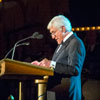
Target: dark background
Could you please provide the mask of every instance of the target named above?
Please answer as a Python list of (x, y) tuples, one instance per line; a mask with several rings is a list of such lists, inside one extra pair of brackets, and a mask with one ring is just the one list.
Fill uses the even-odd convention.
[[(16, 48), (14, 59), (16, 60), (29, 62), (29, 63), (33, 61), (34, 60), (39, 60), (39, 62), (42, 58), (46, 57), (50, 60), (54, 51), (57, 45), (56, 41), (52, 40), (50, 36), (49, 31), (46, 29), (47, 25), (51, 18), (57, 15), (62, 14), (69, 18), (71, 22), (73, 27), (99, 26), (100, 24), (100, 9), (99, 0), (70, 0), (3, 0), (0, 4), (0, 60), (4, 58), (7, 53), (14, 45), (18, 40), (25, 38), (32, 35), (35, 32), (39, 32), (39, 33), (44, 35), (44, 38), (40, 40), (34, 39), (30, 39), (24, 42), (30, 42), (30, 46), (21, 46)], [(99, 82), (100, 78), (100, 59), (99, 61), (100, 52), (99, 54), (100, 48), (100, 32), (99, 30), (91, 31), (81, 31), (77, 32), (78, 36), (82, 39), (86, 47), (86, 49), (87, 53), (85, 62), (83, 68), (82, 77), (83, 89), (83, 93), (86, 99), (89, 100), (99, 100), (99, 99), (98, 95), (97, 95), (100, 88)], [(7, 80), (1, 78), (0, 81), (0, 98), (2, 98), (2, 100), (7, 100), (8, 97), (11, 93), (15, 98), (15, 100), (18, 100), (18, 82), (20, 81), (7, 79)], [(29, 80), (22, 83), (24, 83), (25, 96), (24, 100), (34, 100), (33, 95), (34, 97), (36, 89), (36, 85), (33, 85), (33, 80)], [(11, 58), (12, 53), (11, 52), (7, 58)], [(95, 93), (92, 92), (95, 90)], [(95, 99), (92, 98), (94, 97)]]

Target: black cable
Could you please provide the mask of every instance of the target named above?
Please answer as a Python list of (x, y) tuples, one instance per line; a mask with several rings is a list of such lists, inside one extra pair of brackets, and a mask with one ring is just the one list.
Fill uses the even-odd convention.
[(39, 96), (37, 97), (39, 98), (46, 95), (46, 93), (45, 93), (43, 94), (42, 94)]

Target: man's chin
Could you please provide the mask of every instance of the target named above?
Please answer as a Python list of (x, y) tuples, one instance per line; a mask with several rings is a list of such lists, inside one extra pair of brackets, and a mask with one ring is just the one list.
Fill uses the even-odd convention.
[(57, 44), (61, 44), (61, 42), (56, 40), (57, 42)]
[(61, 42), (58, 42), (56, 43), (61, 44)]

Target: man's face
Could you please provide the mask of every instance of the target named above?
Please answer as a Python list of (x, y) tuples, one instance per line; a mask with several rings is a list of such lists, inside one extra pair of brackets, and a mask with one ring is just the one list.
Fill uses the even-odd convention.
[(54, 38), (56, 40), (58, 44), (62, 44), (61, 43), (63, 39), (63, 33), (62, 29), (59, 29), (55, 27), (51, 27), (50, 30), (50, 32), (53, 40)]

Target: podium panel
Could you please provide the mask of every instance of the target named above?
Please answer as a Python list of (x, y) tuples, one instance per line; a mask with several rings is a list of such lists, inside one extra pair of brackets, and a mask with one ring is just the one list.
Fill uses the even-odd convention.
[(0, 76), (5, 75), (29, 75), (42, 76), (46, 76), (44, 75), (49, 76), (53, 76), (54, 72), (53, 73), (53, 69), (40, 66), (38, 66), (25, 62), (18, 61), (16, 60), (6, 59), (2, 59), (0, 62)]
[[(49, 77), (47, 76), (53, 76), (54, 74), (54, 73), (53, 69), (44, 67), (42, 66), (37, 66), (26, 62), (16, 61), (18, 60), (7, 59), (3, 59), (1, 60), (0, 61), (0, 79), (16, 79), (20, 80), (19, 83), (19, 100), (23, 100), (22, 91), (22, 84), (21, 80), (26, 79), (24, 80), (29, 80), (29, 77), (32, 76), (32, 81), (33, 79), (35, 80), (35, 84), (38, 84), (38, 100), (43, 100), (45, 99), (45, 95), (42, 95), (46, 93), (46, 89), (48, 80)], [(29, 76), (28, 78), (24, 78), (28, 76)], [(6, 78), (4, 77), (7, 76)], [(17, 75), (17, 79), (16, 77)]]

